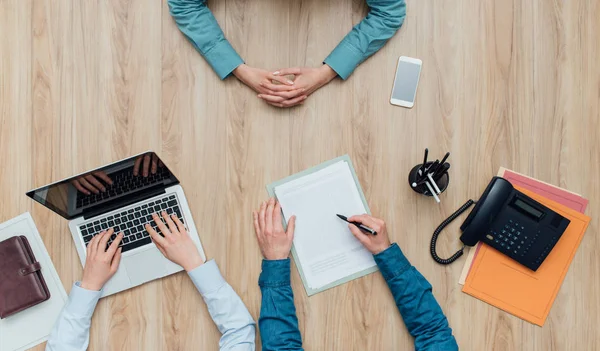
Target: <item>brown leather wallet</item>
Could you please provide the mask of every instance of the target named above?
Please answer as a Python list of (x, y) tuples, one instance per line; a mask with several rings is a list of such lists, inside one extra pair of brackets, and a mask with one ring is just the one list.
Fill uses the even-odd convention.
[(50, 293), (41, 272), (41, 268), (40, 263), (36, 261), (27, 239), (25, 236), (16, 236), (0, 242), (0, 319), (3, 319), (14, 314), (45, 301), (50, 298)]

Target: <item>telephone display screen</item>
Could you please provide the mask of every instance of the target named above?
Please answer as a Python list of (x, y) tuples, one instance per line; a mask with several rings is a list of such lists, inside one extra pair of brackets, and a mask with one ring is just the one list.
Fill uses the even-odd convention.
[(517, 198), (514, 202), (514, 206), (515, 206), (522, 211), (539, 220), (542, 217), (543, 213), (542, 211), (538, 210), (532, 206), (523, 201)]

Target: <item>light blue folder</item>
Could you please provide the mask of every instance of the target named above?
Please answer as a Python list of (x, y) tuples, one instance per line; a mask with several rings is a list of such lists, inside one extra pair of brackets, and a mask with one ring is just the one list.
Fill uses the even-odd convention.
[[(267, 191), (271, 197), (275, 197), (274, 188), (303, 176), (305, 176), (320, 170), (340, 161), (344, 161), (348, 163), (350, 169), (362, 201), (368, 214), (371, 213), (358, 179), (350, 157), (347, 154), (325, 162), (280, 180), (267, 185)], [(369, 274), (378, 270), (377, 266), (375, 266), (348, 276), (331, 283), (318, 289), (313, 289), (308, 286), (304, 273), (294, 246), (292, 246), (292, 255), (306, 291), (307, 295), (310, 296)], [(284, 228), (288, 227), (283, 219)]]

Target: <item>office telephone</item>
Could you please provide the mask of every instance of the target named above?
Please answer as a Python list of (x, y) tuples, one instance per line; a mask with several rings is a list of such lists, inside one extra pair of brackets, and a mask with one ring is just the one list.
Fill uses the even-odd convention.
[(463, 243), (463, 247), (448, 259), (441, 259), (436, 252), (436, 243), (441, 230), (476, 202), (472, 200), (468, 201), (447, 219), (435, 230), (431, 242), (431, 254), (434, 260), (441, 264), (448, 264), (453, 262), (462, 255), (465, 246), (473, 246), (479, 241), (483, 242), (532, 270), (536, 271), (548, 255), (563, 234), (570, 222), (569, 220), (515, 189), (510, 182), (500, 177), (494, 177), (487, 187), (479, 200), (460, 228), (462, 232), (460, 239)]

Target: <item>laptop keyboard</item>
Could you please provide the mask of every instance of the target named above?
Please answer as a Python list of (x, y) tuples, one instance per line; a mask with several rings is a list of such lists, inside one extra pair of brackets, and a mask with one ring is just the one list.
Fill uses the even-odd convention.
[(76, 207), (79, 208), (89, 206), (107, 199), (117, 197), (145, 187), (160, 183), (164, 180), (169, 178), (170, 174), (166, 167), (158, 167), (157, 173), (143, 177), (142, 175), (134, 176), (131, 168), (127, 168), (108, 175), (113, 182), (113, 185), (105, 184), (106, 191), (102, 191), (97, 194), (93, 193), (87, 195), (77, 191)]
[(161, 235), (160, 230), (152, 217), (152, 213), (157, 213), (164, 224), (165, 222), (160, 213), (165, 210), (169, 215), (175, 213), (182, 223), (185, 223), (182, 214), (177, 197), (174, 195), (167, 195), (162, 198), (152, 200), (131, 209), (126, 210), (83, 224), (79, 227), (86, 246), (87, 246), (94, 236), (110, 228), (114, 228), (114, 233), (109, 240), (108, 245), (112, 243), (118, 233), (123, 232), (124, 236), (119, 246), (122, 247), (122, 253), (153, 242), (145, 228), (145, 224), (148, 223)]

